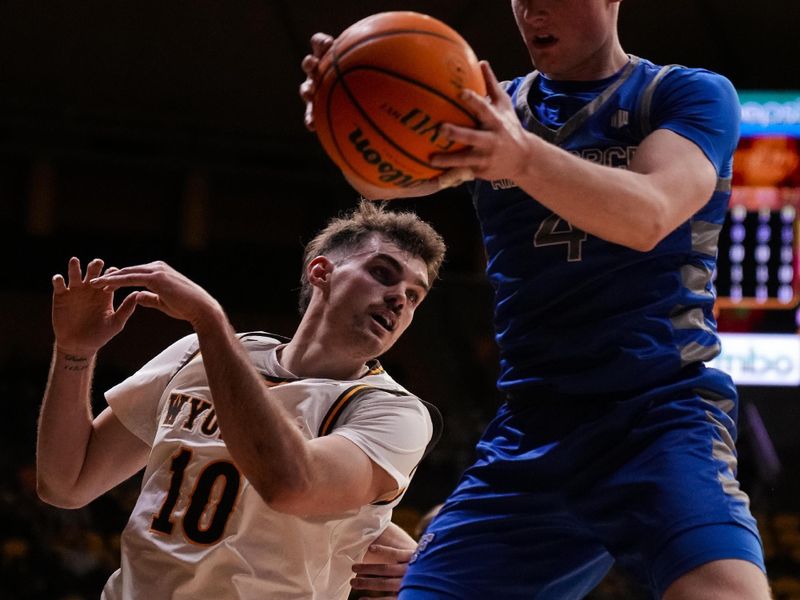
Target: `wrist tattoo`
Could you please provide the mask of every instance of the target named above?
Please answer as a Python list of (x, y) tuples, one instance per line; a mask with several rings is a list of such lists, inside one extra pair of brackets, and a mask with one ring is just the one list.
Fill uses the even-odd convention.
[(74, 371), (81, 371), (86, 370), (89, 366), (89, 359), (85, 357), (75, 355), (67, 354), (65, 356), (66, 365), (64, 366), (65, 370)]

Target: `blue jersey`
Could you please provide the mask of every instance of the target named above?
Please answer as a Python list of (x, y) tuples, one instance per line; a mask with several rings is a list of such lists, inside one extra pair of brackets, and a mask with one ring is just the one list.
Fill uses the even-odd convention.
[[(582, 158), (613, 167), (627, 168), (642, 138), (658, 128), (670, 129), (698, 145), (718, 171), (717, 190), (695, 215), (646, 253), (599, 239), (573, 227), (509, 181), (478, 181), (472, 191), (487, 250), (487, 272), (495, 293), (495, 326), (501, 357), (498, 387), (512, 395), (542, 388), (562, 394), (625, 394), (676, 381), (690, 368), (719, 354), (719, 341), (712, 309), (715, 298), (712, 282), (719, 233), (728, 207), (733, 153), (738, 139), (739, 107), (735, 90), (726, 78), (708, 71), (675, 66), (661, 67), (635, 57), (615, 76), (599, 82), (556, 82), (535, 72), (506, 84), (519, 118), (527, 130)], [(715, 374), (722, 394), (732, 393), (729, 378)], [(592, 198), (586, 198), (587, 210), (591, 210)]]

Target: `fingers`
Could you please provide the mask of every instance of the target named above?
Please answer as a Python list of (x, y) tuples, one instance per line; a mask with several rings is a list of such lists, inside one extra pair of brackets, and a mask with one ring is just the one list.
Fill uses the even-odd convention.
[(301, 63), (301, 68), (307, 75), (311, 80), (315, 74), (320, 62), (319, 58), (313, 55), (306, 55), (303, 59)]
[(143, 285), (141, 274), (120, 274), (122, 270), (112, 273), (107, 273), (101, 276), (92, 279), (87, 282), (94, 288), (101, 288), (105, 291), (113, 291), (123, 287), (133, 287)]
[[(85, 275), (82, 274), (80, 260), (76, 257), (71, 257), (68, 262), (67, 271), (68, 284), (62, 275), (58, 274), (52, 277), (52, 283), (56, 293), (63, 293), (70, 288), (88, 284), (92, 280), (96, 278), (103, 272), (104, 262), (101, 258), (95, 258), (87, 264)], [(109, 268), (106, 272), (112, 272), (115, 268)]]
[(105, 273), (88, 280), (89, 284), (94, 287), (99, 287), (111, 289), (117, 289), (121, 287), (144, 286), (154, 281), (154, 277), (165, 274), (172, 270), (167, 264), (160, 261), (151, 263), (127, 267), (120, 269), (114, 267), (107, 269)]
[[(482, 146), (492, 139), (494, 132), (459, 126), (449, 123), (442, 125), (442, 132), (447, 138), (468, 146)], [(447, 154), (435, 154), (439, 157), (449, 155)], [(449, 153), (450, 154), (457, 154), (457, 152)]]
[(310, 42), (312, 53), (304, 57), (301, 63), (301, 67), (308, 77), (313, 79), (319, 65), (320, 60), (330, 49), (334, 43), (334, 38), (328, 34), (322, 33), (316, 33), (311, 38)]
[(57, 274), (52, 277), (52, 281), (53, 289), (55, 294), (61, 294), (67, 291), (66, 284), (62, 275), (61, 274)]
[[(387, 581), (387, 580), (356, 577), (350, 580), (350, 585), (352, 589), (364, 592), (368, 591), (377, 592), (394, 592), (394, 595), (380, 596), (388, 598), (397, 598), (396, 592), (399, 592), (400, 584), (400, 580)], [(376, 597), (371, 595), (369, 598), (373, 599)]]
[[(314, 76), (307, 71), (308, 75), (306, 80), (300, 86), (300, 93), (301, 99), (305, 102), (304, 123), (308, 131), (315, 131), (315, 126), (313, 114), (313, 98), (316, 91), (316, 82)], [(315, 63), (314, 70), (318, 63), (317, 59), (309, 55), (303, 60), (303, 67), (305, 71), (307, 61)]]
[(82, 280), (81, 271), (80, 260), (76, 257), (69, 258), (67, 271), (68, 277), (68, 286), (71, 287), (74, 285), (78, 285)]
[(475, 173), (471, 168), (463, 167), (450, 169), (436, 179), (436, 181), (440, 189), (455, 187), (467, 181), (475, 180)]
[(123, 328), (136, 309), (139, 293), (140, 292), (132, 292), (122, 301), (114, 313), (112, 319), (120, 331)]
[(137, 294), (137, 304), (145, 307), (152, 308), (160, 309), (162, 305), (161, 301), (158, 295), (154, 293), (147, 291), (138, 291)]
[(311, 131), (315, 131), (315, 126), (313, 112), (313, 97), (316, 92), (317, 80), (320, 74), (319, 69), (320, 60), (330, 49), (334, 42), (334, 38), (328, 34), (320, 32), (312, 36), (310, 42), (312, 53), (304, 57), (301, 63), (301, 67), (306, 74), (306, 80), (300, 85), (299, 90), (300, 96), (305, 103), (304, 123), (307, 129)]
[(310, 100), (306, 102), (304, 117), (304, 123), (306, 128), (310, 131), (315, 131), (316, 127), (313, 112), (313, 105)]
[(392, 546), (388, 546), (375, 543), (369, 547), (369, 559), (370, 563), (407, 563), (411, 558), (416, 547), (408, 548), (399, 548)]
[(487, 88), (487, 94), (493, 103), (497, 103), (502, 99), (507, 99), (508, 95), (501, 87), (488, 61), (481, 61), (480, 64), (481, 69)]
[(375, 577), (364, 577), (358, 576), (350, 579), (350, 585), (354, 590), (367, 591), (395, 592), (399, 591), (401, 581), (401, 577), (387, 579)]
[(495, 107), (499, 108), (504, 111), (513, 111), (514, 109), (510, 97), (500, 84), (491, 67), (488, 61), (480, 61), (481, 68), (487, 88), (487, 94), (491, 104)]
[(91, 261), (87, 264), (85, 278), (83, 279), (83, 283), (87, 283), (92, 279), (96, 277), (102, 272), (104, 264), (103, 260), (96, 258)]
[(312, 101), (316, 92), (316, 81), (318, 77), (317, 68), (319, 64), (319, 60), (311, 55), (307, 55), (301, 64), (303, 70), (307, 73), (307, 77), (301, 84), (299, 88), (299, 93), (302, 100), (307, 104)]
[(444, 169), (459, 170), (448, 176), (449, 171), (440, 177), (445, 177), (444, 183), (448, 184), (451, 178), (454, 184), (460, 183), (460, 180), (468, 180), (480, 176), (480, 170), (483, 166), (485, 149), (489, 148), (492, 140), (490, 132), (486, 132), (458, 127), (453, 129), (453, 133), (450, 138), (469, 147), (456, 152), (433, 154), (430, 159), (430, 164), (436, 167)]
[[(402, 549), (377, 544), (373, 544), (369, 549), (370, 560), (376, 560), (385, 562), (356, 563), (352, 568), (356, 575), (351, 581), (352, 588), (357, 590), (368, 591), (398, 592), (401, 580), (408, 568), (408, 562), (413, 555), (414, 549)], [(386, 598), (395, 598), (393, 595)]]
[(312, 35), (310, 42), (313, 54), (320, 59), (333, 45), (334, 39), (330, 34), (319, 32)]
[(497, 98), (482, 96), (470, 89), (463, 89), (460, 94), (461, 98), (467, 106), (473, 113), (480, 123), (480, 129), (493, 129), (497, 124), (499, 119), (493, 104)]
[(358, 563), (353, 565), (352, 569), (358, 576), (367, 577), (394, 578), (399, 578), (403, 576), (408, 568), (408, 564), (405, 562), (403, 563), (386, 564), (376, 563)]

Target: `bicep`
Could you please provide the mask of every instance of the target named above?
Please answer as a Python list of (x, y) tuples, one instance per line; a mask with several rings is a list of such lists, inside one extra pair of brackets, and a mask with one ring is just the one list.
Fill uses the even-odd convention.
[(110, 408), (106, 408), (93, 421), (91, 435), (81, 475), (85, 488), (96, 498), (132, 476), (145, 466), (150, 450), (148, 445), (124, 426)]
[(686, 138), (668, 129), (658, 129), (646, 137), (639, 146), (630, 165), (630, 170), (646, 176), (654, 192), (654, 197), (661, 199), (659, 208), (667, 231), (673, 230), (688, 219), (708, 202), (716, 187), (717, 175), (715, 167), (698, 145)]

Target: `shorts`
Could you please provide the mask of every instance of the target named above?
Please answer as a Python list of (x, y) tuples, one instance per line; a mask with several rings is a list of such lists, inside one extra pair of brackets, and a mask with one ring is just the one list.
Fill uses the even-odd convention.
[(698, 387), (705, 377), (654, 390), (623, 401), (552, 398), (504, 403), (477, 446), (478, 457), (424, 534), (403, 581), (400, 600), (485, 598), (565, 600), (582, 598), (601, 581), (615, 561), (659, 597), (680, 576), (709, 561), (735, 558), (752, 562), (764, 570), (763, 553), (757, 526), (749, 510), (749, 500), (736, 481), (736, 395), (733, 389), (727, 398)]

